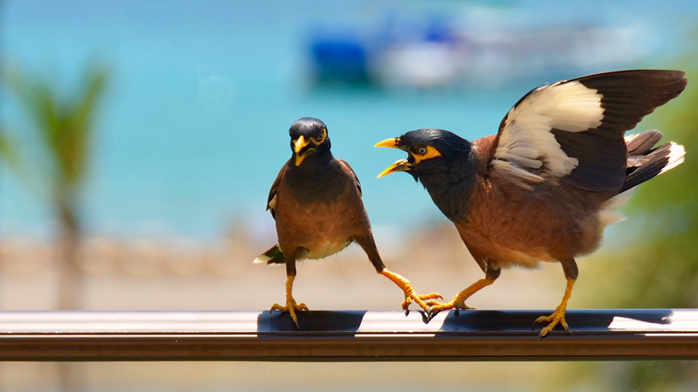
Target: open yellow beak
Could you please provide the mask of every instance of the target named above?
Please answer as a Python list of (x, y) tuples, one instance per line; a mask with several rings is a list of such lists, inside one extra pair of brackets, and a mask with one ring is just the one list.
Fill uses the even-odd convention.
[(305, 140), (305, 139), (301, 134), (294, 144), (295, 160), (295, 166), (299, 166), (312, 150), (310, 149), (303, 154), (300, 154), (303, 148), (309, 145), (310, 142)]
[(403, 159), (396, 162), (387, 168), (378, 175), (377, 178), (380, 178), (386, 175), (396, 172), (405, 171), (409, 171), (412, 165), (411, 165), (407, 159)]
[[(407, 159), (403, 159), (396, 162), (387, 168), (376, 177), (378, 178), (382, 177), (391, 173), (403, 171), (410, 171), (411, 165)], [(376, 147), (399, 148), (400, 139), (401, 138), (397, 137), (384, 140), (374, 145)]]

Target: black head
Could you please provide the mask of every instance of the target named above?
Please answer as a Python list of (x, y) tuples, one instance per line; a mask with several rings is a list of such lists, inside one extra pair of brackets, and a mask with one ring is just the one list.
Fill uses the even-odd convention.
[(399, 137), (385, 140), (376, 144), (375, 147), (386, 147), (402, 149), (408, 153), (408, 158), (396, 162), (377, 176), (381, 177), (394, 172), (404, 171), (409, 173), (417, 180), (427, 175), (441, 173), (446, 174), (453, 169), (454, 163), (468, 159), (471, 147), (468, 141), (446, 130), (434, 129), (420, 129), (408, 132)]
[(291, 125), (289, 132), (291, 139), (291, 148), (293, 152), (294, 162), (295, 166), (299, 166), (305, 161), (308, 156), (313, 155), (316, 160), (332, 156), (329, 153), (331, 145), (326, 126), (323, 121), (316, 118), (305, 117), (298, 120)]

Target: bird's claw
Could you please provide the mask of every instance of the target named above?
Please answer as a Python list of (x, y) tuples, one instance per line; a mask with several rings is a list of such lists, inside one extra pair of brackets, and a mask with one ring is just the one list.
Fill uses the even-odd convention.
[(456, 315), (458, 315), (460, 310), (473, 310), (476, 308), (472, 307), (467, 306), (463, 301), (462, 303), (456, 302), (454, 308)]
[(554, 313), (548, 316), (540, 316), (534, 321), (534, 325), (540, 323), (549, 323), (541, 329), (539, 336), (539, 340), (547, 335), (551, 331), (559, 324), (571, 335), (572, 334), (565, 319), (566, 309), (558, 307), (554, 312)]
[[(403, 310), (405, 310), (406, 314), (409, 314), (409, 306), (413, 301), (419, 305), (427, 314), (431, 314), (431, 306), (428, 304), (437, 298), (442, 299), (444, 298), (438, 293), (433, 293), (421, 295), (417, 294), (413, 291), (405, 291), (405, 299), (401, 305)], [(428, 300), (429, 302), (424, 302)]]
[(453, 309), (457, 312), (460, 310), (471, 310), (476, 309), (468, 306), (463, 302), (459, 302), (455, 300), (447, 303), (441, 303), (437, 301), (428, 301), (428, 305), (432, 306), (433, 310), (438, 312)]
[(310, 312), (309, 308), (303, 303), (298, 304), (293, 298), (288, 298), (285, 307), (277, 303), (273, 304), (270, 310), (270, 315), (273, 311), (277, 310), (281, 312), (288, 312), (295, 325), (299, 329), (298, 319), (295, 311), (307, 311), (309, 314)]
[(430, 320), (439, 313), (447, 310), (454, 309), (457, 316), (460, 310), (470, 310), (475, 309), (466, 305), (464, 300), (462, 300), (459, 298), (455, 298), (452, 301), (445, 303), (433, 300), (426, 302), (426, 305), (430, 306), (429, 315)]

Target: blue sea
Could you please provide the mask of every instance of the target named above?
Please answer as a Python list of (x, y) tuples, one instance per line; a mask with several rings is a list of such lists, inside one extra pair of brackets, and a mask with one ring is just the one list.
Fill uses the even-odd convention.
[[(334, 155), (350, 162), (362, 182), (366, 207), (379, 236), (404, 231), (429, 222), (444, 221), (423, 188), (404, 173), (376, 179), (376, 175), (404, 153), (372, 147), (376, 142), (421, 127), (446, 128), (470, 140), (495, 133), (502, 117), (522, 94), (543, 83), (611, 69), (599, 66), (580, 67), (498, 83), (507, 76), (493, 72), (478, 84), (430, 89), (336, 86), (312, 87), (307, 76), (309, 38), (313, 32), (335, 29), (360, 32), (379, 28), (387, 13), (403, 14), (415, 19), (437, 16), (458, 23), (479, 23), (485, 32), (490, 23), (542, 30), (550, 26), (637, 26), (645, 33), (634, 44), (644, 49), (644, 56), (614, 63), (612, 69), (639, 67), (676, 67), (685, 46), (695, 38), (698, 1), (590, 1), (575, 3), (534, 1), (394, 1), (384, 0), (324, 1), (318, 0), (212, 1), (5, 0), (0, 5), (0, 53), (2, 64), (21, 66), (26, 74), (39, 75), (53, 81), (66, 95), (71, 93), (89, 61), (105, 64), (110, 71), (109, 87), (98, 112), (93, 153), (81, 211), (88, 232), (104, 235), (126, 236), (158, 234), (213, 239), (223, 236), (233, 224), (242, 222), (261, 231), (273, 224), (265, 209), (266, 195), (279, 169), (291, 155), (287, 131), (291, 123), (303, 116), (320, 117), (328, 126)], [(49, 235), (54, 224), (46, 195), (29, 190), (3, 166), (0, 170), (0, 231), (6, 233)], [(31, 135), (29, 122), (4, 89), (0, 106), (4, 129), (22, 140)]]

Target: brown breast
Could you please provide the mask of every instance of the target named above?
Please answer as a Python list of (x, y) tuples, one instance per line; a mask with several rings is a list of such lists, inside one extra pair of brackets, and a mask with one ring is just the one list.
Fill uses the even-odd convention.
[(548, 177), (545, 182), (536, 186), (534, 190), (526, 190), (504, 179), (490, 176), (479, 178), (470, 199), (470, 212), (467, 222), (456, 224), (462, 238), (472, 253), (501, 267), (516, 265), (527, 267), (535, 267), (538, 261), (553, 261), (571, 258), (594, 251), (599, 245), (603, 228), (598, 219), (599, 205), (610, 196), (582, 191), (561, 184), (557, 178)]
[(343, 189), (332, 200), (314, 201), (301, 201), (295, 196), (293, 188), (281, 180), (278, 190), (276, 208), (276, 225), (280, 248), (286, 256), (297, 248), (302, 247), (308, 251), (302, 258), (318, 259), (326, 257), (341, 250), (349, 244), (355, 236), (363, 235), (370, 230), (367, 216), (361, 198), (353, 181), (348, 180), (341, 185)]

